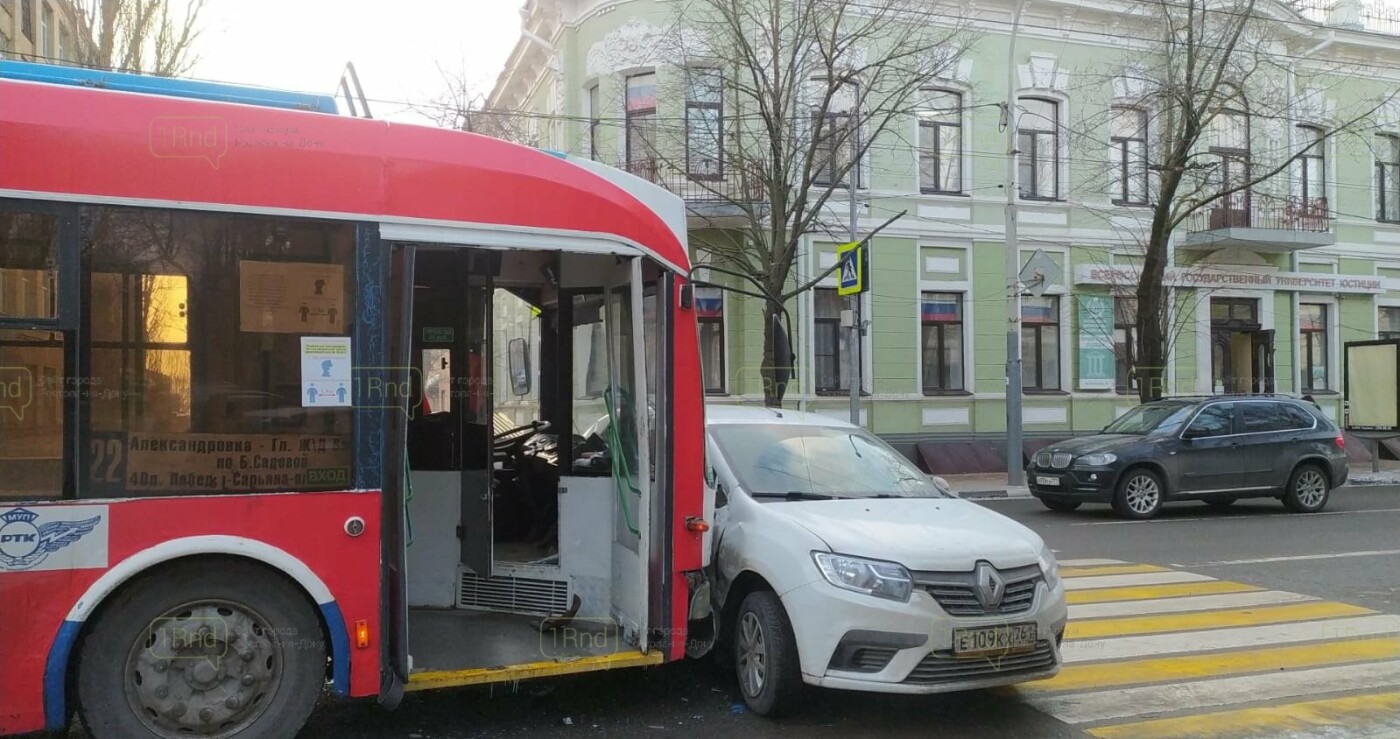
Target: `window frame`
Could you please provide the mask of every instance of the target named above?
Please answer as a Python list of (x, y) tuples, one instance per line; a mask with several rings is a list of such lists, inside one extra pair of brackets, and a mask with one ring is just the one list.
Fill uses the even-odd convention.
[[(633, 149), (633, 136), (635, 121), (644, 121), (652, 123), (654, 135), (658, 109), (658, 102), (655, 91), (658, 83), (658, 76), (655, 70), (633, 72), (625, 76), (623, 90), (624, 112), (624, 141), (625, 171), (653, 182), (659, 175), (657, 161), (653, 155), (643, 160), (636, 158)], [(642, 108), (634, 111), (630, 106), (631, 89), (631, 81), (642, 77), (652, 77), (653, 92), (652, 105), (648, 108)], [(648, 164), (645, 171), (639, 171), (643, 167), (637, 166), (644, 162)]]
[[(1331, 373), (1329, 364), (1330, 354), (1330, 326), (1331, 312), (1327, 303), (1300, 302), (1299, 311), (1300, 372), (1302, 376), (1302, 389), (1306, 392), (1330, 392)], [(1305, 306), (1321, 308), (1322, 328), (1306, 328), (1302, 326), (1301, 314)], [(1320, 364), (1316, 363), (1319, 358), (1313, 355), (1313, 335), (1320, 335), (1322, 355), (1320, 359)], [(1322, 371), (1322, 386), (1313, 385), (1313, 368), (1320, 365)]]
[[(1059, 201), (1061, 186), (1060, 128), (1061, 124), (1062, 101), (1054, 98), (1037, 96), (1022, 96), (1017, 98), (1018, 108), (1022, 101), (1036, 101), (1049, 106), (1054, 120), (1049, 122), (1048, 128), (1026, 128), (1025, 123), (1026, 117), (1024, 113), (1016, 117), (1017, 137), (1018, 173), (1017, 194), (1019, 199), (1035, 201)], [(1046, 194), (1039, 191), (1039, 175), (1046, 162), (1040, 151), (1039, 138), (1046, 135), (1050, 137), (1049, 165), (1052, 169), (1053, 193)], [(1031, 173), (1028, 184), (1019, 174), (1028, 161)], [(1021, 150), (1025, 137), (1029, 137), (1030, 151)]]
[[(1019, 319), (1021, 334), (1020, 339), (1024, 343), (1027, 331), (1034, 332), (1035, 359), (1034, 364), (1034, 384), (1023, 383), (1023, 390), (1035, 393), (1064, 393), (1064, 369), (1060, 353), (1063, 347), (1061, 311), (1063, 307), (1061, 294), (1048, 294), (1039, 297), (1052, 301), (1050, 314), (1053, 321), (1027, 325), (1024, 319), (1024, 302), (1027, 295), (1022, 296), (1022, 313)], [(1055, 333), (1054, 355), (1056, 368), (1055, 387), (1046, 387), (1043, 369), (1045, 356), (1044, 333), (1048, 329)], [(1022, 362), (1023, 379), (1027, 360), (1023, 351)]]
[[(812, 157), (812, 186), (843, 190), (850, 189), (853, 183), (856, 190), (864, 189), (865, 184), (861, 175), (863, 157), (855, 157), (849, 150), (855, 141), (854, 132), (845, 134), (847, 157), (851, 162), (847, 175), (838, 181), (834, 174), (838, 159), (834, 145), (828, 147), (829, 139), (839, 129), (860, 125), (850, 110), (836, 111), (829, 109), (823, 114), (818, 106), (811, 106), (809, 113), (810, 134), (815, 137), (818, 124), (826, 133), (821, 140), (813, 142)], [(859, 101), (861, 93), (861, 82), (854, 80), (843, 81), (834, 88), (830, 88), (831, 80), (825, 76), (819, 75), (809, 81), (814, 85), (822, 86), (824, 97), (830, 89), (830, 103), (835, 101), (845, 87), (850, 86), (853, 101)], [(823, 166), (817, 166), (822, 157), (823, 148), (827, 152)]]
[[(817, 394), (833, 395), (849, 391), (849, 378), (847, 378), (846, 387), (842, 387), (841, 377), (842, 369), (845, 360), (840, 312), (839, 308), (835, 317), (822, 317), (816, 309), (816, 297), (819, 292), (826, 291), (835, 296), (838, 304), (842, 299), (835, 287), (818, 287), (813, 289), (813, 309), (812, 313), (813, 329), (813, 339), (812, 343), (814, 376), (813, 385)], [(835, 385), (823, 385), (819, 369), (818, 357), (830, 356), (834, 360), (836, 381)], [(830, 355), (817, 355), (817, 335), (824, 329), (829, 330), (834, 326), (835, 334)]]
[[(921, 95), (933, 94), (951, 96), (957, 100), (957, 107), (951, 114), (952, 120), (929, 118), (919, 114), (917, 122), (919, 139), (916, 143), (918, 162), (916, 170), (921, 194), (954, 195), (965, 195), (963, 163), (964, 137), (963, 116), (965, 109), (965, 95), (962, 91), (941, 87), (926, 87), (921, 90)], [(957, 137), (957, 150), (949, 156), (942, 151), (943, 129), (955, 129)], [(958, 170), (956, 187), (951, 190), (940, 187), (946, 171), (946, 163), (951, 160)], [(923, 176), (925, 158), (931, 154), (934, 164), (935, 174), (933, 184), (925, 182)], [(923, 135), (926, 130), (931, 132), (933, 147), (931, 152), (923, 143)]]
[[(51, 318), (13, 317), (0, 317), (0, 330), (30, 330), (57, 333), (62, 336), (63, 368), (64, 377), (83, 377), (85, 368), (80, 363), (79, 344), (80, 332), (80, 251), (81, 247), (79, 206), (45, 201), (0, 198), (0, 212), (34, 213), (55, 216), (58, 220), (60, 230), (56, 268), (58, 282), (57, 299), (57, 315)], [(78, 497), (80, 458), (79, 422), (87, 400), (79, 398), (77, 393), (63, 392), (61, 416), (63, 425), (62, 448), (65, 457), (59, 461), (63, 474), (58, 496), (9, 496), (0, 494), (0, 501), (69, 500)]]
[[(1400, 305), (1376, 305), (1377, 313), (1377, 327), (1376, 336), (1377, 340), (1400, 339), (1400, 328), (1395, 331), (1387, 331), (1382, 328), (1381, 317), (1387, 311), (1394, 311), (1400, 315)], [(1398, 318), (1395, 326), (1400, 327), (1400, 322)]]
[[(933, 396), (966, 393), (967, 379), (966, 374), (966, 324), (965, 311), (966, 293), (954, 291), (920, 291), (920, 329), (919, 333), (921, 365), (920, 382), (923, 394)], [(924, 304), (934, 296), (951, 296), (957, 301), (957, 320), (924, 320), (922, 313)], [(950, 365), (944, 361), (946, 354), (947, 336), (950, 329), (957, 332), (962, 376), (955, 388), (951, 378)], [(926, 382), (930, 365), (936, 366), (940, 387), (930, 387)], [(936, 346), (930, 347), (926, 339), (930, 327), (935, 328)]]
[[(1383, 132), (1375, 135), (1386, 143), (1383, 151), (1387, 156), (1376, 155), (1375, 159), (1376, 214), (1376, 222), (1389, 223), (1400, 223), (1400, 134)], [(1387, 210), (1395, 211), (1395, 217), (1388, 217)], [(1390, 187), (1388, 192), (1385, 181), (1389, 177)], [(1391, 199), (1395, 204), (1388, 208)], [(1387, 191), (1393, 198), (1387, 198)]]
[(54, 60), (53, 51), (54, 41), (53, 36), (55, 21), (55, 15), (52, 5), (46, 1), (41, 3), (40, 12), (39, 38), (37, 43), (38, 53), (46, 63)]
[[(700, 181), (717, 181), (723, 179), (725, 167), (724, 104), (724, 81), (723, 70), (716, 66), (697, 66), (687, 68), (685, 111), (685, 152), (686, 174), (689, 179)], [(717, 129), (714, 133), (716, 146), (716, 165), (714, 174), (697, 173), (692, 159), (691, 136), (693, 131), (692, 112), (700, 110), (716, 110), (716, 123)], [(690, 75), (697, 72), (704, 73), (712, 73), (718, 77), (718, 102), (701, 101), (692, 99), (694, 89)]]
[[(1233, 186), (1229, 183), (1238, 181), (1235, 175), (1238, 171), (1243, 170), (1243, 177), (1239, 182), (1248, 182), (1252, 175), (1252, 117), (1249, 111), (1244, 106), (1223, 108), (1216, 113), (1216, 121), (1222, 117), (1239, 116), (1243, 125), (1243, 132), (1242, 136), (1243, 148), (1218, 145), (1213, 137), (1207, 152), (1219, 162), (1219, 191), (1223, 192)], [(1244, 210), (1245, 223), (1235, 225), (1248, 226), (1252, 221), (1252, 187), (1247, 187), (1220, 198), (1211, 206), (1210, 210)]]
[[(1122, 395), (1137, 395), (1140, 389), (1136, 372), (1136, 350), (1137, 318), (1136, 297), (1131, 296), (1115, 295), (1113, 299), (1113, 325), (1115, 344), (1118, 330), (1123, 330), (1125, 334), (1126, 357), (1115, 355), (1115, 361), (1124, 366), (1124, 374), (1125, 384), (1120, 385), (1115, 376), (1115, 393)], [(1131, 320), (1127, 320), (1126, 311), (1119, 308), (1129, 302), (1133, 304)]]
[[(1295, 179), (1299, 194), (1299, 204), (1306, 210), (1310, 210), (1314, 201), (1325, 205), (1327, 198), (1327, 163), (1326, 150), (1327, 144), (1326, 131), (1320, 126), (1301, 122), (1294, 127), (1300, 132), (1314, 138), (1310, 144), (1309, 153), (1300, 153), (1297, 159), (1297, 175)], [(1314, 184), (1309, 175), (1312, 162), (1315, 162), (1319, 177), (1319, 182)]]
[[(1116, 167), (1117, 192), (1112, 200), (1113, 204), (1125, 206), (1146, 206), (1150, 204), (1150, 183), (1147, 154), (1149, 141), (1148, 136), (1150, 119), (1146, 110), (1134, 106), (1116, 105), (1110, 107), (1110, 147), (1119, 158)], [(1112, 129), (1115, 115), (1129, 113), (1137, 116), (1139, 137), (1114, 136)], [(1135, 142), (1141, 143), (1141, 172), (1131, 172), (1130, 147)], [(1130, 181), (1134, 179), (1140, 180), (1142, 195), (1141, 200), (1135, 200), (1131, 197)]]

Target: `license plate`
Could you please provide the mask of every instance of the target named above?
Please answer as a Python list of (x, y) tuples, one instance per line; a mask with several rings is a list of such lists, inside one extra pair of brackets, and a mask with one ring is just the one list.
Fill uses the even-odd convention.
[(1033, 623), (962, 629), (953, 629), (953, 652), (956, 657), (978, 657), (992, 655), (1003, 655), (1034, 650), (1037, 643), (1037, 625)]
[(1059, 478), (1051, 476), (1036, 476), (1036, 482), (1038, 485), (1049, 486), (1059, 486), (1060, 483)]

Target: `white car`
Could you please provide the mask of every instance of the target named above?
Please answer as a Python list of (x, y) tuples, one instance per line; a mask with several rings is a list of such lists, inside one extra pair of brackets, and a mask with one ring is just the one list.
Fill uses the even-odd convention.
[(707, 408), (707, 483), (714, 494), (712, 579), (721, 635), (716, 648), (722, 660), (732, 659), (746, 704), (759, 715), (778, 716), (795, 706), (804, 684), (840, 689), (917, 694), (978, 689), (1051, 677), (1061, 670), (1060, 644), (1068, 617), (1065, 594), (1054, 555), (1037, 534), (1006, 517), (955, 496), (882, 441), (859, 427), (821, 415), (766, 408), (712, 405)]

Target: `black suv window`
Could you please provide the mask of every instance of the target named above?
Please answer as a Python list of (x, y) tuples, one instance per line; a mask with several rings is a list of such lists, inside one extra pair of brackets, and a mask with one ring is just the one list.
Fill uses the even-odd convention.
[(1202, 410), (1187, 429), (1187, 435), (1193, 437), (1208, 437), (1228, 435), (1233, 432), (1234, 403), (1220, 403), (1209, 406)]
[(1293, 404), (1283, 404), (1284, 410), (1289, 422), (1288, 429), (1310, 429), (1315, 425), (1316, 421), (1312, 414), (1303, 408)]
[(1288, 415), (1283, 404), (1275, 402), (1250, 402), (1242, 404), (1243, 433), (1262, 433), (1286, 430), (1294, 428), (1293, 422)]

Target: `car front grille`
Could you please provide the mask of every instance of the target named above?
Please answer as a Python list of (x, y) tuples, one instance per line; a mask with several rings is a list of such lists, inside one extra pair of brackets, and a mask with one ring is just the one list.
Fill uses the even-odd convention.
[(1033, 606), (1036, 587), (1043, 577), (1037, 564), (1006, 570), (997, 570), (1005, 582), (1005, 592), (999, 605), (989, 608), (984, 606), (978, 598), (975, 572), (913, 572), (914, 582), (932, 596), (949, 615), (959, 617), (1018, 614), (1027, 611)]
[(1072, 463), (1073, 455), (1066, 453), (1055, 453), (1044, 451), (1038, 453), (1035, 458), (1035, 462), (1037, 466), (1043, 469), (1065, 469)]
[(926, 655), (904, 680), (905, 684), (926, 685), (992, 678), (1014, 677), (1018, 675), (1035, 673), (1052, 668), (1055, 664), (1054, 651), (1049, 641), (1039, 641), (1034, 651), (997, 657), (957, 659), (951, 651), (936, 651)]

